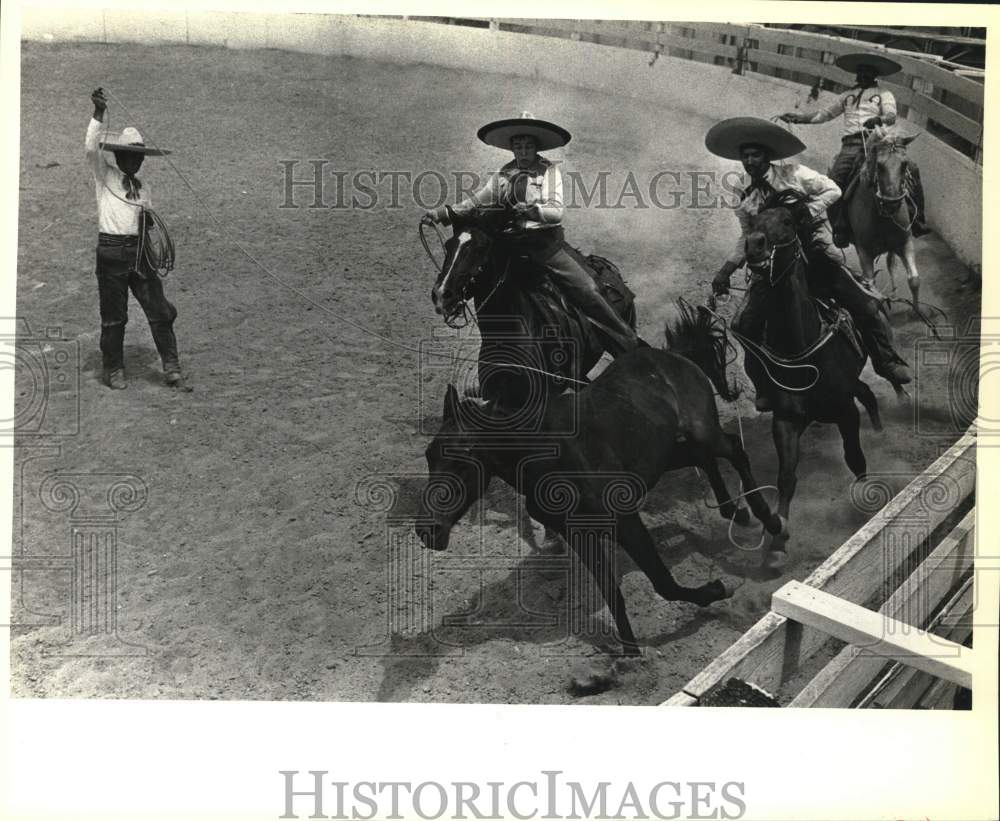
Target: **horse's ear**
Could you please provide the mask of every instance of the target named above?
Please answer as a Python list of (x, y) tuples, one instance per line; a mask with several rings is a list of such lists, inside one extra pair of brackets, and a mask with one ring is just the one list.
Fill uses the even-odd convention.
[(457, 419), (459, 410), (459, 399), (457, 391), (454, 385), (449, 383), (446, 390), (446, 395), (444, 401), (444, 405), (443, 420), (448, 421)]
[(915, 135), (904, 137), (899, 141), (905, 146), (908, 146), (919, 134), (915, 134)]

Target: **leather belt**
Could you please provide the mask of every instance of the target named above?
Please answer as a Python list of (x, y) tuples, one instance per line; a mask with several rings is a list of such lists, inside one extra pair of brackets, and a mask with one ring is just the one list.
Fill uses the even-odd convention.
[(122, 235), (99, 232), (98, 237), (98, 244), (106, 246), (130, 246), (138, 244), (138, 235)]

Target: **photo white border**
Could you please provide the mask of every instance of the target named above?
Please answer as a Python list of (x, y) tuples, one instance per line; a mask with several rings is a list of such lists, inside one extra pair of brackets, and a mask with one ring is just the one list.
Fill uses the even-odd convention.
[[(976, 628), (976, 651), (986, 668), (976, 673), (974, 711), (733, 710), (642, 707), (321, 704), (224, 702), (9, 700), (9, 631), (2, 631), (0, 721), (6, 737), (0, 817), (12, 819), (59, 818), (202, 818), (275, 819), (283, 812), (283, 785), (278, 770), (329, 770), (331, 780), (517, 781), (554, 768), (581, 782), (738, 781), (746, 784), (747, 819), (913, 819), (986, 821), (997, 811), (997, 631)], [(998, 226), (996, 160), (998, 116), (993, 91), (1000, 78), (996, 32), (1000, 10), (990, 6), (780, 2), (651, 3), (529, 2), (301, 2), (121, 3), (110, 0), (72, 5), (140, 9), (191, 7), (226, 10), (468, 16), (604, 18), (843, 23), (988, 26), (983, 225)], [(3, 179), (18, 179), (19, 137), (19, 3), (2, 4)], [(998, 545), (1000, 506), (988, 502), (1000, 476), (1000, 454), (995, 446), (979, 450), (979, 540)], [(18, 190), (9, 183), (2, 191), (5, 271), (0, 296), (8, 317), (14, 313)], [(990, 276), (998, 255), (997, 231), (983, 231), (983, 316), (1000, 316), (1000, 286)], [(0, 447), (0, 544), (11, 545), (13, 450)], [(13, 369), (0, 370), (0, 412), (13, 419)], [(1000, 393), (990, 381), (980, 396), (983, 418), (1000, 419)], [(979, 606), (992, 613), (1000, 611), (996, 578)], [(10, 613), (10, 588), (6, 574), (0, 587), (0, 612)]]

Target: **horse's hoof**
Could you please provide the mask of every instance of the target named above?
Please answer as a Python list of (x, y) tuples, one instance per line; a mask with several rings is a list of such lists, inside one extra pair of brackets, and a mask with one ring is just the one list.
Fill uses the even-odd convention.
[(783, 549), (773, 549), (766, 552), (764, 556), (764, 567), (769, 570), (774, 571), (780, 571), (788, 564), (788, 553)]
[(765, 527), (768, 533), (772, 534), (775, 539), (787, 540), (790, 536), (787, 519), (779, 514), (773, 514), (770, 520)]
[(741, 578), (737, 583), (729, 579), (721, 579), (717, 580), (723, 590), (723, 594), (720, 600), (728, 599), (733, 597), (737, 590), (739, 590), (746, 582), (746, 578)]
[(748, 526), (751, 522), (751, 516), (748, 508), (740, 506), (735, 513), (734, 521), (741, 526)]
[(542, 555), (562, 555), (565, 551), (565, 546), (562, 537), (557, 534), (550, 534), (545, 537), (537, 551)]

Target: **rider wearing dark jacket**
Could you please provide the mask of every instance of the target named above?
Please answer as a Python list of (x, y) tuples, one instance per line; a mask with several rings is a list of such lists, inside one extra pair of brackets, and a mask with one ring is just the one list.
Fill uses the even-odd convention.
[[(766, 120), (739, 116), (718, 123), (706, 134), (706, 145), (713, 154), (729, 159), (739, 159), (750, 178), (735, 212), (741, 227), (741, 235), (737, 248), (721, 267), (712, 284), (714, 294), (728, 293), (731, 274), (745, 263), (744, 246), (750, 216), (756, 215), (771, 194), (790, 189), (803, 195), (813, 220), (802, 242), (809, 265), (818, 275), (811, 278), (818, 288), (831, 296), (850, 313), (865, 340), (876, 372), (895, 385), (910, 383), (911, 379), (907, 365), (893, 349), (891, 328), (880, 310), (880, 300), (843, 261), (842, 255), (833, 244), (829, 224), (825, 216), (826, 209), (840, 198), (840, 189), (831, 179), (799, 164), (780, 165), (773, 163), (803, 151), (806, 146), (786, 130)], [(740, 314), (734, 322), (734, 328), (754, 342), (763, 340), (770, 287), (764, 276), (752, 272)], [(756, 383), (758, 411), (771, 409), (766, 386)]]
[[(605, 349), (614, 356), (636, 347), (640, 343), (634, 331), (621, 319), (599, 291), (593, 277), (566, 249), (562, 221), (564, 213), (561, 175), (557, 166), (536, 152), (564, 146), (570, 139), (570, 134), (559, 126), (536, 119), (525, 111), (520, 118), (495, 121), (481, 128), (478, 137), (487, 144), (513, 151), (514, 159), (489, 178), (485, 186), (451, 209), (458, 216), (495, 208), (507, 209), (513, 216), (512, 229), (504, 234), (505, 244), (513, 253), (524, 256), (547, 273), (569, 300), (581, 309), (597, 330)], [(427, 211), (424, 220), (447, 223), (451, 220), (447, 207)]]

